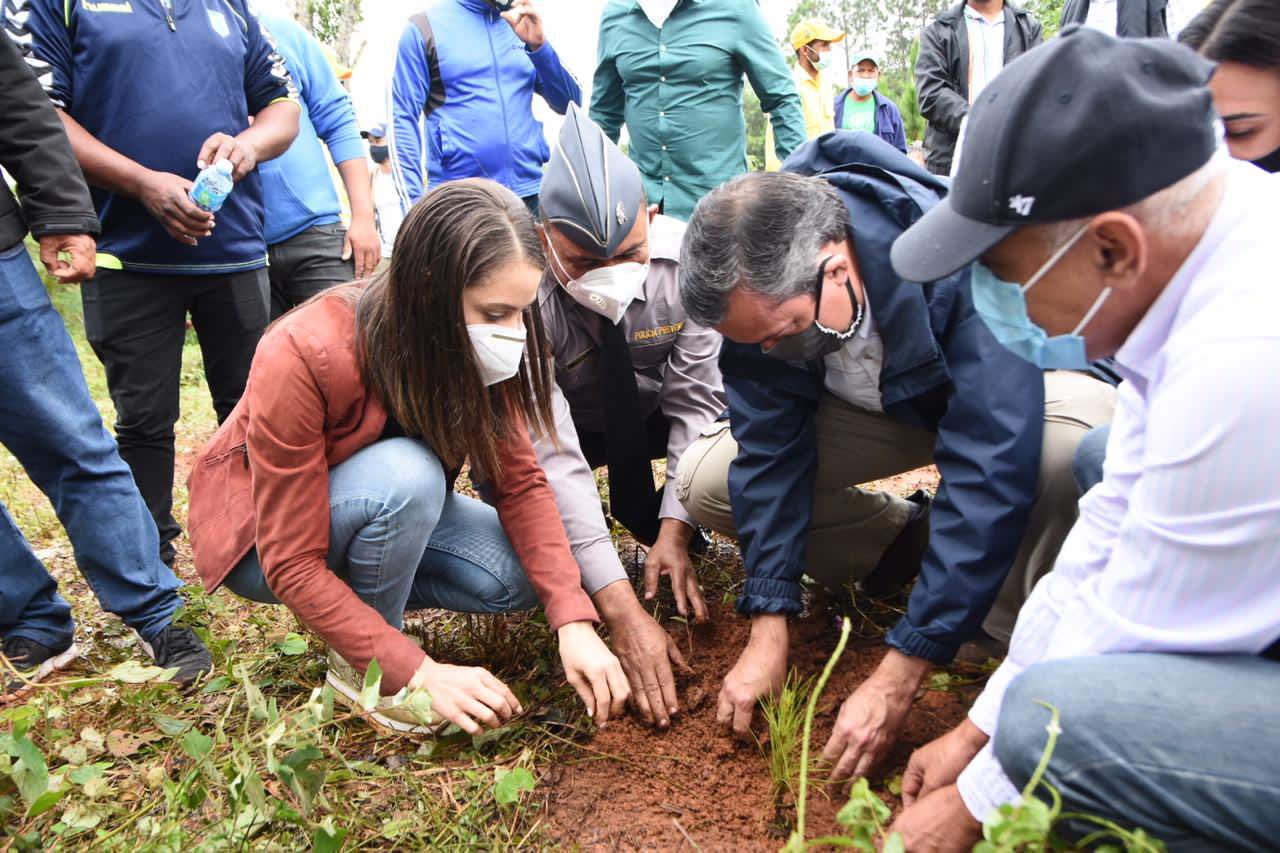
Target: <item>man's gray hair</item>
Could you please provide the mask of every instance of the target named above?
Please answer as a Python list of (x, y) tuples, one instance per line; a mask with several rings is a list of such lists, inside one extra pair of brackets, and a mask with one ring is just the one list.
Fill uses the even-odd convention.
[(817, 273), (817, 257), (822, 246), (848, 238), (850, 223), (848, 211), (837, 192), (824, 180), (783, 172), (745, 174), (718, 187), (698, 203), (688, 224), (680, 255), (680, 291), (683, 305), (691, 321), (706, 326), (717, 326), (724, 318), (730, 293), (740, 286), (765, 296), (776, 304), (797, 295), (812, 292)]
[[(1159, 234), (1166, 239), (1177, 240), (1203, 229), (1202, 217), (1195, 214), (1206, 193), (1224, 173), (1230, 158), (1226, 148), (1221, 146), (1208, 162), (1195, 171), (1171, 185), (1121, 210), (1135, 218), (1150, 232)], [(1094, 217), (1086, 217), (1044, 226), (1043, 236), (1050, 249), (1057, 250)]]

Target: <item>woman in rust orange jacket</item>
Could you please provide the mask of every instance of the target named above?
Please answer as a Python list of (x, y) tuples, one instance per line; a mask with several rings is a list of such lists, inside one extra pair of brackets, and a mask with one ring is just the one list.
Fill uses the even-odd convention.
[[(190, 478), (190, 533), (198, 572), (208, 590), (224, 584), (247, 599), (284, 603), (331, 646), (329, 682), (342, 695), (354, 699), (362, 673), (375, 658), (383, 671), (384, 696), (407, 686), (427, 689), (434, 714), (471, 732), (499, 725), (521, 709), (508, 687), (483, 668), (453, 666), (433, 660), (400, 631), (405, 609), (433, 607), (472, 612), (500, 612), (543, 604), (558, 641), (565, 672), (598, 722), (620, 712), (630, 690), (618, 661), (594, 632), (595, 609), (583, 590), (551, 489), (535, 457), (528, 432), (548, 429), (551, 376), (547, 360), (521, 356), (547, 350), (535, 300), (544, 262), (533, 220), (518, 197), (491, 181), (467, 180), (443, 185), (429, 193), (409, 214), (397, 237), (389, 270), (369, 281), (340, 286), (303, 305), (269, 328), (258, 348), (243, 399), (199, 456)], [(452, 491), (452, 483), (465, 460), (493, 486), (493, 506)], [(373, 719), (399, 731), (421, 731), (421, 718), (394, 699), (384, 699)]]

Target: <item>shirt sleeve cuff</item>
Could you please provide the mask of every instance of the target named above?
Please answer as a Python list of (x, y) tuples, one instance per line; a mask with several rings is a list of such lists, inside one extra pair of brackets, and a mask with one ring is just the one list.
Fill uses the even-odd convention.
[(583, 586), (589, 595), (593, 595), (601, 589), (619, 580), (627, 580), (627, 574), (611, 541), (600, 541), (588, 544), (574, 550), (574, 558), (580, 568)]
[(555, 631), (564, 625), (572, 622), (585, 621), (596, 623), (600, 621), (598, 614), (591, 600), (585, 591), (579, 588), (572, 594), (565, 595), (545, 605), (546, 617), (551, 630)]
[(691, 517), (680, 501), (675, 484), (674, 472), (668, 470), (668, 488), (664, 489), (659, 515), (660, 519), (671, 518), (682, 522), (692, 527), (696, 526)]
[(737, 602), (737, 610), (741, 615), (748, 616), (762, 614), (799, 614), (802, 609), (800, 584), (793, 581), (771, 578), (748, 578)]
[(362, 138), (357, 135), (353, 137), (343, 137), (338, 139), (326, 140), (326, 144), (333, 162), (337, 164), (351, 160), (364, 157), (367, 152)]
[(971, 721), (981, 730), (990, 737), (994, 737), (1004, 695), (1010, 683), (1021, 672), (1019, 667), (1006, 659), (989, 679), (984, 689), (972, 706), (968, 715)]
[(942, 665), (950, 663), (955, 655), (957, 646), (950, 644), (943, 644), (926, 636), (910, 622), (908, 617), (903, 617), (886, 636), (885, 641), (889, 646), (896, 649), (909, 656), (924, 659), (936, 664)]
[(992, 744), (988, 743), (961, 773), (956, 783), (962, 800), (972, 816), (980, 822), (985, 822), (999, 806), (1019, 801), (1021, 794), (1008, 779), (995, 756)]
[(558, 62), (558, 56), (548, 41), (544, 41), (542, 45), (536, 50), (530, 50), (526, 44), (525, 48), (525, 52), (533, 63), (540, 66), (545, 67), (550, 63), (554, 63)]

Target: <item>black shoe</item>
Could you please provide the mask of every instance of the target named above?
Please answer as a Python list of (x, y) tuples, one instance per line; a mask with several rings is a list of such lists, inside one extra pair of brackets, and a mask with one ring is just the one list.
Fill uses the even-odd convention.
[(860, 590), (870, 596), (883, 598), (900, 591), (918, 576), (924, 554), (928, 546), (931, 497), (923, 490), (918, 490), (906, 499), (914, 505), (911, 516), (903, 529), (885, 551), (875, 569), (859, 585)]
[(164, 668), (177, 668), (172, 680), (179, 685), (189, 685), (212, 668), (211, 654), (195, 633), (189, 628), (170, 624), (149, 642), (142, 639), (141, 643), (144, 649), (157, 665)]
[(60, 648), (51, 648), (28, 638), (15, 636), (6, 638), (3, 643), (4, 666), (0, 667), (0, 700), (11, 699), (34, 688), (35, 684), (71, 663), (78, 655), (78, 649), (72, 641)]

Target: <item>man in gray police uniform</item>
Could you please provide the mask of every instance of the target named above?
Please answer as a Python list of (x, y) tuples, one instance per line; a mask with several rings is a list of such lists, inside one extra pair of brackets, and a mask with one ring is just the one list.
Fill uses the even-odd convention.
[(720, 334), (688, 322), (678, 294), (678, 255), (685, 225), (646, 205), (640, 173), (632, 161), (572, 104), (546, 169), (540, 195), (541, 227), (548, 263), (538, 300), (555, 361), (558, 389), (555, 404), (559, 449), (549, 436), (534, 441), (552, 486), (587, 588), (610, 629), (613, 645), (631, 681), (638, 708), (644, 717), (664, 727), (677, 706), (671, 664), (684, 665), (674, 645), (636, 598), (611, 540), (591, 469), (608, 466), (611, 515), (648, 549), (645, 567), (646, 599), (655, 596), (660, 575), (670, 575), (679, 613), (704, 620), (707, 614), (688, 551), (698, 541), (695, 526), (672, 489), (655, 488), (651, 460), (665, 458), (671, 483), (682, 452), (726, 409), (718, 363)]

